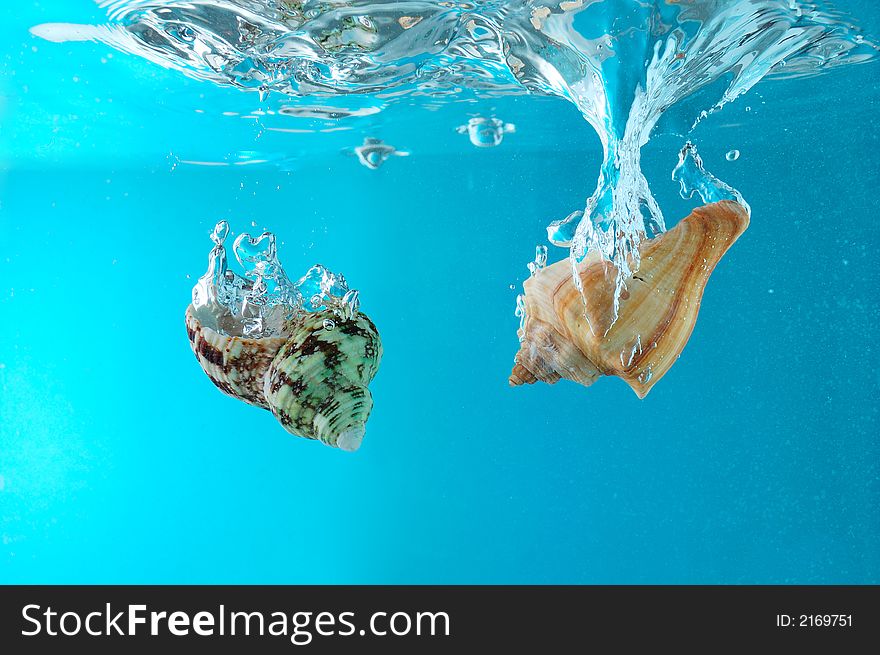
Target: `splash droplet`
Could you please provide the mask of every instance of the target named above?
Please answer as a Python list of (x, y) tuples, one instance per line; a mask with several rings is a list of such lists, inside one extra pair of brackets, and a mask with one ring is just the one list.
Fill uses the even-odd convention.
[(224, 220), (220, 220), (215, 226), (211, 235), (211, 240), (217, 245), (222, 245), (228, 235), (229, 229), (228, 223)]
[(702, 159), (693, 143), (687, 142), (680, 153), (679, 161), (672, 174), (672, 180), (680, 183), (680, 194), (683, 199), (690, 199), (697, 193), (705, 205), (707, 204), (724, 200), (733, 200), (749, 210), (749, 206), (738, 191), (717, 178), (705, 169)]
[[(218, 331), (227, 335), (260, 338), (282, 334), (289, 320), (302, 312), (315, 312), (328, 309), (340, 319), (349, 320), (355, 317), (359, 310), (358, 292), (348, 287), (344, 276), (336, 274), (319, 265), (314, 266), (294, 284), (286, 275), (277, 256), (276, 237), (270, 231), (254, 237), (246, 233), (240, 234), (233, 243), (233, 254), (243, 270), (243, 275), (229, 269), (224, 242), (229, 233), (229, 224), (221, 219), (210, 234), (214, 245), (209, 256), (208, 270), (198, 281), (192, 291), (193, 307), (203, 319), (208, 318)], [(331, 330), (336, 326), (337, 320), (329, 319), (332, 324)]]
[(535, 260), (527, 265), (531, 274), (535, 275), (541, 270), (545, 268), (547, 264), (548, 252), (547, 246), (543, 245), (538, 245), (536, 248), (536, 253)]

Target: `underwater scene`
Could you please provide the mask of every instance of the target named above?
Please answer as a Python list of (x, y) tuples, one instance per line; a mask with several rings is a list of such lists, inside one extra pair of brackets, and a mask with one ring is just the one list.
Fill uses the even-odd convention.
[(33, 0), (6, 4), (0, 32), (0, 583), (880, 584), (880, 377), (870, 369), (877, 356), (880, 227), (874, 217), (880, 185), (880, 4), (872, 0), (451, 0)]

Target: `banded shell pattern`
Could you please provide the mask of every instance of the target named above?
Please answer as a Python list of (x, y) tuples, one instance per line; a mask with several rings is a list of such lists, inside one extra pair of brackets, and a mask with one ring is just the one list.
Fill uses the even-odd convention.
[(706, 284), (716, 265), (749, 224), (749, 212), (737, 203), (725, 200), (698, 208), (671, 230), (641, 244), (641, 264), (621, 295), (616, 318), (613, 307), (616, 272), (613, 265), (592, 254), (579, 263), (578, 271), (584, 292), (580, 292), (574, 283), (570, 260), (564, 260), (539, 271), (525, 283), (524, 322), (519, 333), (521, 344), (509, 382), (514, 386), (541, 381), (552, 384), (563, 378), (588, 386), (604, 375), (621, 377), (642, 399), (676, 361), (692, 333)]
[(361, 444), (372, 405), (372, 399), (368, 385), (377, 372), (382, 354), (381, 342), (375, 326), (363, 312), (347, 320), (328, 310), (299, 315), (287, 323), (281, 335), (261, 338), (231, 336), (217, 332), (191, 305), (186, 311), (186, 327), (192, 349), (200, 365), (211, 380), (222, 392), (250, 404), (270, 410), (288, 432), (349, 451), (357, 450)]

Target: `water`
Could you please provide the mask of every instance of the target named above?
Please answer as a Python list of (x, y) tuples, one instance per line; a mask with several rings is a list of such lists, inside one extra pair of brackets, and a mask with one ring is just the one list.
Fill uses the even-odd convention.
[[(29, 27), (54, 22), (102, 25), (108, 11), (89, 2), (46, 2), (19, 10), (4, 23), (2, 253), (0, 373), (0, 581), (180, 582), (878, 582), (878, 423), (870, 330), (877, 320), (876, 229), (870, 218), (877, 182), (877, 62), (869, 61), (880, 15), (873, 3), (852, 0), (815, 16), (809, 3), (766, 3), (774, 17), (811, 21), (796, 40), (756, 33), (744, 51), (767, 54), (742, 68), (729, 47), (711, 62), (702, 87), (689, 72), (686, 98), (673, 106), (647, 92), (655, 39), (641, 36), (615, 45), (616, 58), (589, 52), (576, 36), (607, 48), (599, 37), (646, 23), (639, 11), (610, 27), (605, 17), (627, 3), (596, 3), (580, 12), (483, 2), (475, 10), (413, 3), (406, 15), (372, 11), (376, 29), (348, 22), (360, 50), (335, 42), (327, 57), (294, 73), (253, 52), (288, 54), (303, 42), (259, 33), (216, 71), (205, 58), (186, 58), (179, 45), (242, 34), (188, 16), (144, 57), (142, 31), (111, 28), (102, 41), (51, 43), (28, 34)], [(212, 245), (209, 238), (219, 220), (228, 221), (227, 249), (239, 236), (270, 231), (291, 281), (319, 263), (344, 276), (381, 332), (386, 354), (370, 389), (376, 403), (362, 448), (354, 456), (291, 437), (268, 414), (217, 393), (191, 357), (182, 318)], [(752, 223), (710, 279), (696, 329), (681, 358), (643, 402), (614, 377), (586, 389), (570, 383), (509, 389), (506, 381), (517, 346), (514, 309), (523, 278), (568, 254), (546, 244), (549, 223), (553, 243), (575, 245), (575, 259), (596, 248), (621, 265), (636, 243), (718, 193), (739, 194), (752, 208)], [(479, 147), (457, 131), (478, 116), (516, 126), (497, 147)], [(109, 6), (115, 26), (162, 19), (139, 1)], [(663, 64), (673, 65), (708, 32), (698, 20)], [(380, 157), (367, 167), (355, 151), (375, 139), (405, 157)], [(600, 86), (584, 87), (584, 65), (601, 59)], [(730, 28), (741, 39), (753, 25), (745, 16)], [(677, 181), (671, 175), (688, 140), (700, 151), (685, 150)], [(610, 246), (599, 237), (624, 231)], [(647, 126), (661, 107), (650, 141)]]
[(235, 240), (232, 250), (244, 274), (239, 274), (228, 266), (225, 242), (230, 230), (228, 222), (221, 219), (210, 234), (214, 246), (210, 252), (207, 271), (198, 281), (192, 290), (192, 305), (195, 311), (210, 327), (227, 336), (242, 336), (255, 338), (279, 336), (287, 322), (304, 313), (313, 313), (328, 309), (346, 319), (358, 314), (358, 291), (349, 288), (343, 276), (334, 273), (319, 265), (312, 266), (301, 279), (294, 283), (287, 276), (278, 257), (276, 236), (268, 231), (257, 237), (242, 232)]
[[(100, 4), (108, 6), (111, 23), (99, 25), (55, 23), (36, 25), (31, 32), (53, 42), (95, 40), (216, 84), (254, 91), (264, 103), (275, 90), (287, 97), (364, 94), (392, 100), (411, 95), (458, 95), (465, 89), (491, 94), (521, 92), (562, 97), (574, 103), (597, 132), (605, 152), (598, 185), (574, 231), (559, 241), (570, 245), (573, 269), (591, 252), (599, 252), (617, 267), (615, 314), (627, 280), (639, 267), (639, 245), (646, 234), (665, 231), (664, 217), (640, 169), (640, 152), (666, 110), (717, 81), (716, 96), (696, 118), (697, 122), (748, 91), (765, 76), (800, 76), (875, 57), (879, 48), (846, 17), (819, 5), (791, 0), (691, 0), (681, 3), (642, 3), (631, 0), (561, 2), (556, 10), (538, 3), (484, 0), (473, 3), (420, 2), (400, 7), (400, 3), (364, 0), (334, 3), (267, 0), (231, 0), (181, 3), (146, 0), (111, 0)], [(473, 144), (498, 146), (506, 128), (498, 118), (477, 119), (466, 126)], [(375, 170), (395, 151), (371, 137), (355, 152), (363, 165)]]

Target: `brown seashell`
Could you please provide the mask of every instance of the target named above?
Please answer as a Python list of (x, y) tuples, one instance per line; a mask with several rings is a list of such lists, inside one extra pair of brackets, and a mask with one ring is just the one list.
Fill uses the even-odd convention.
[(287, 341), (286, 335), (264, 338), (230, 337), (202, 324), (191, 304), (187, 310), (185, 319), (188, 336), (193, 350), (201, 366), (215, 386), (228, 395), (265, 409), (270, 409), (264, 395), (264, 378), (275, 356)]
[(618, 315), (615, 321), (613, 306), (616, 269), (593, 252), (578, 265), (584, 296), (575, 287), (570, 260), (560, 261), (540, 271), (524, 283), (525, 321), (520, 333), (521, 345), (509, 382), (513, 386), (541, 381), (552, 384), (564, 378), (589, 386), (602, 375), (612, 375), (624, 379), (640, 398), (644, 398), (653, 386), (674, 364), (688, 340), (695, 324), (705, 286), (711, 273), (724, 254), (749, 225), (749, 214), (745, 208), (731, 200), (699, 207), (672, 229), (641, 245), (641, 266), (629, 281), (620, 298)]

